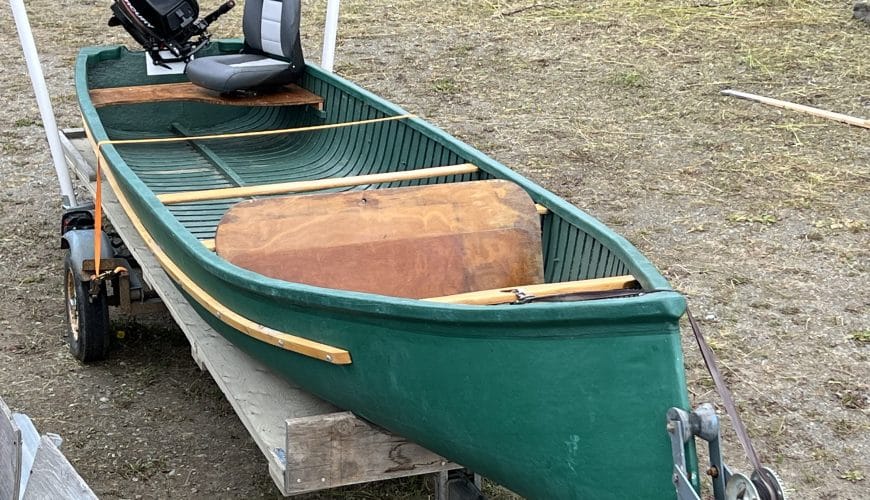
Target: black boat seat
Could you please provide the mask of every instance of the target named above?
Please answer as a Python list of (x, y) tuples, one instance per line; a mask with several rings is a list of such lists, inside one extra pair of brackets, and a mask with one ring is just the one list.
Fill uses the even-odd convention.
[(304, 63), (299, 32), (300, 14), (300, 0), (246, 0), (243, 17), (243, 27), (245, 46), (241, 53), (198, 58), (188, 63), (185, 72), (191, 82), (205, 88), (223, 93), (267, 87), (275, 87), (298, 81), (304, 70)]

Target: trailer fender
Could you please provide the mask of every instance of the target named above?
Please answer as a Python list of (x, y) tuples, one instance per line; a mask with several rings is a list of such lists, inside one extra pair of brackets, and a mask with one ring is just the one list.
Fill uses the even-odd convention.
[[(77, 229), (65, 232), (62, 236), (61, 248), (70, 250), (71, 264), (78, 276), (82, 276), (82, 264), (84, 260), (94, 258), (94, 229)], [(112, 250), (111, 242), (107, 235), (101, 231), (101, 258), (113, 258), (114, 254)]]

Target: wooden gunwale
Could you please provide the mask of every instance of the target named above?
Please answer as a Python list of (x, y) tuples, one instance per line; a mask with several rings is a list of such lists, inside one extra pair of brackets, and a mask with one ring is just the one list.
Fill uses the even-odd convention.
[[(116, 180), (110, 168), (101, 169), (135, 228), (169, 276), (203, 307), (224, 323), (258, 340), (283, 349), (334, 364), (345, 365), (352, 363), (350, 353), (346, 350), (273, 329), (257, 323), (235, 312), (221, 303), (198, 285), (177, 266), (153, 238), (136, 214)], [(85, 122), (85, 131), (97, 158), (97, 162), (107, 163)]]

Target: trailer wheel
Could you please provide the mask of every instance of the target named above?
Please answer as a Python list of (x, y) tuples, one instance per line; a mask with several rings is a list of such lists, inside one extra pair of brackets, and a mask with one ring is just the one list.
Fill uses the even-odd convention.
[(67, 314), (67, 340), (71, 354), (84, 363), (105, 359), (110, 342), (108, 308), (105, 290), (101, 289), (99, 294), (94, 297), (89, 294), (89, 284), (81, 279), (68, 253), (64, 265), (64, 279), (65, 299)]

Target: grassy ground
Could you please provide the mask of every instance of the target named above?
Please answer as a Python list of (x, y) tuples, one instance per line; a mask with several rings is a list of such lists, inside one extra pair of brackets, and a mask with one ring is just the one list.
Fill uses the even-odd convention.
[[(629, 237), (687, 296), (716, 350), (763, 460), (779, 471), (795, 498), (865, 499), (870, 471), (870, 362), (870, 292), (866, 289), (870, 256), (870, 131), (720, 96), (719, 89), (735, 88), (870, 118), (866, 42), (870, 26), (851, 19), (851, 1), (615, 1), (500, 1), (344, 0), (336, 66), (339, 73), (421, 115), (571, 201)], [(31, 413), (41, 429), (66, 435), (68, 455), (102, 497), (274, 495), (263, 460), (213, 383), (196, 371), (178, 334), (148, 330), (129, 336), (109, 362), (87, 369), (70, 360), (62, 343), (62, 301), (56, 231), (59, 209), (35, 105), (20, 55), (13, 48), (1, 55), (3, 114), (0, 262), (11, 276), (0, 294), (0, 393), (15, 409)], [(28, 4), (61, 125), (78, 124), (71, 79), (77, 46), (130, 40), (121, 31), (104, 27), (108, 11), (104, 2), (30, 0)], [(419, 480), (343, 490), (336, 498), (418, 498), (430, 491)], [(719, 402), (688, 335), (684, 344), (692, 400)], [(304, 1), (304, 45), (310, 58), (317, 61), (325, 1)], [(18, 47), (7, 9), (0, 14), (0, 39), (6, 47)], [(238, 36), (240, 9), (215, 26), (218, 36)], [(728, 431), (727, 457), (745, 469), (735, 437)]]

